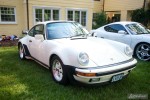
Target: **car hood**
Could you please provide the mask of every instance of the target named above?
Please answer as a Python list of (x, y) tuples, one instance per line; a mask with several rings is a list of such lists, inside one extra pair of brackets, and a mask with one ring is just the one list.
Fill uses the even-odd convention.
[[(96, 64), (99, 66), (107, 65), (116, 63), (128, 60), (131, 58), (129, 57), (122, 51), (119, 50), (121, 49), (118, 49), (111, 45), (112, 43), (111, 44), (107, 41), (106, 41), (103, 39), (91, 37), (90, 37), (86, 39), (60, 39), (54, 40), (65, 46), (69, 48), (72, 48), (78, 52), (86, 52), (88, 55), (90, 59), (91, 60)], [(114, 44), (115, 46), (115, 41)], [(113, 42), (112, 40), (111, 42)]]

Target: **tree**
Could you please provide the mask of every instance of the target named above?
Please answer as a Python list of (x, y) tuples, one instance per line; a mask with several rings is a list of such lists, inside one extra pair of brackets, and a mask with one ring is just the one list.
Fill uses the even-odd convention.
[(100, 27), (106, 24), (107, 24), (106, 16), (105, 12), (100, 12), (102, 13), (97, 13), (97, 16), (96, 14), (94, 21), (93, 19), (93, 24), (92, 28), (95, 29)]
[[(148, 25), (150, 25), (150, 0), (148, 4), (148, 8), (146, 12), (146, 15), (148, 20)], [(150, 27), (150, 26), (149, 27)]]
[(147, 6), (149, 7), (147, 9), (143, 9), (146, 7), (142, 7), (144, 8), (134, 10), (131, 15), (131, 20), (134, 21), (141, 23), (147, 27), (150, 22), (150, 1)]
[(147, 26), (148, 22), (146, 11), (142, 8), (141, 9), (137, 9), (132, 12), (131, 16), (131, 20), (134, 21), (141, 23), (146, 26)]

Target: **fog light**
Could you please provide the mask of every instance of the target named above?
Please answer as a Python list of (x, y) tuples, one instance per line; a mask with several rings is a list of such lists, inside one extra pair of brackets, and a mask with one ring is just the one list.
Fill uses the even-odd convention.
[(88, 81), (91, 82), (96, 82), (100, 81), (100, 78), (92, 78)]

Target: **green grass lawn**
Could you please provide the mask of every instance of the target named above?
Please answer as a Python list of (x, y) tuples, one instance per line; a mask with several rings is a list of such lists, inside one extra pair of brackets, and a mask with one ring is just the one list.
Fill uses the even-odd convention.
[(21, 61), (18, 56), (18, 52), (17, 47), (0, 47), (0, 100), (16, 100), (20, 99), (31, 100), (127, 100), (127, 96), (131, 93), (136, 94), (146, 94), (150, 93), (150, 62), (146, 62), (138, 61), (138, 62), (137, 66), (127, 78), (116, 83), (94, 87), (82, 87), (73, 85), (65, 86), (60, 85), (55, 83), (52, 79), (51, 75), (48, 69), (46, 69), (33, 61), (29, 60)]

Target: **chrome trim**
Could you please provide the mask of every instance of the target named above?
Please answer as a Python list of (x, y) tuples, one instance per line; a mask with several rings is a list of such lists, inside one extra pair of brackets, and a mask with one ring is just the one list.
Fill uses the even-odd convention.
[(116, 73), (128, 70), (130, 71), (132, 69), (136, 67), (136, 64), (129, 66), (125, 68), (122, 68), (117, 70), (109, 71), (101, 73), (96, 73), (96, 76), (102, 76)]
[(78, 68), (81, 69), (86, 69), (90, 70), (94, 69), (98, 69), (110, 67), (116, 66), (130, 62), (134, 60), (134, 58), (131, 58), (131, 59), (121, 62), (107, 65), (99, 66), (95, 67), (83, 68)]

